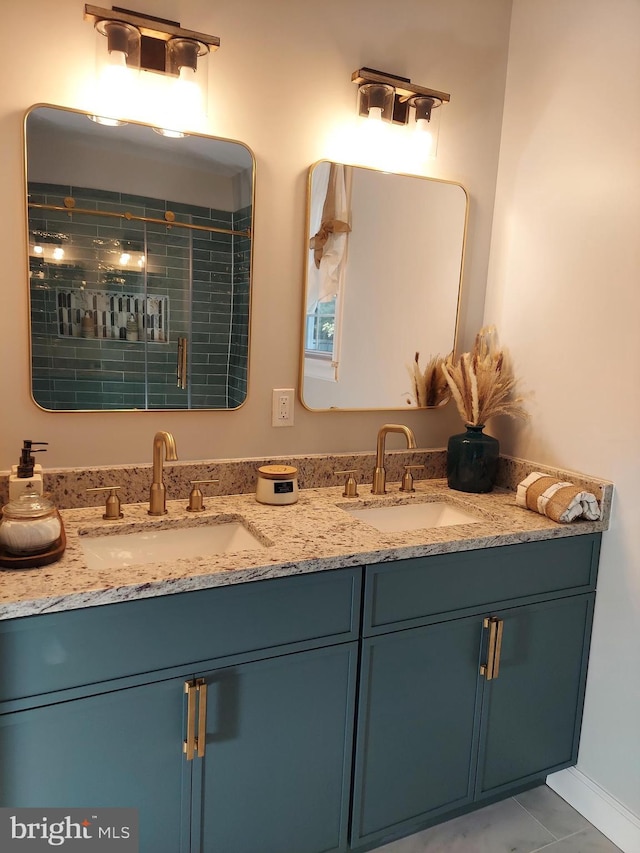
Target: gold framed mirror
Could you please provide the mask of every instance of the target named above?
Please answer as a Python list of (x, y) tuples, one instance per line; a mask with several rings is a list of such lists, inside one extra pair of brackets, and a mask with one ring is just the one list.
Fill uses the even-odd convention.
[(308, 186), (303, 334), (300, 361), (301, 402), (310, 410), (398, 410), (413, 405), (409, 370), (417, 352), (423, 365), (438, 354), (444, 357), (455, 348), (468, 211), (468, 194), (459, 183), (321, 161), (310, 167)]
[(31, 392), (36, 404), (49, 411), (234, 409), (243, 404), (247, 394), (255, 163), (252, 152), (243, 143), (199, 135), (167, 138), (148, 126), (132, 122), (111, 126), (90, 121), (87, 113), (40, 104), (28, 112), (25, 121), (27, 216), (31, 326)]

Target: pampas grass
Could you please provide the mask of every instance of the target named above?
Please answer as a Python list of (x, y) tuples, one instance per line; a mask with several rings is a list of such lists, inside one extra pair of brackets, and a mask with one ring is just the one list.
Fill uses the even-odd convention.
[(419, 362), (420, 353), (416, 351), (413, 363), (407, 367), (412, 383), (411, 396), (415, 404), (422, 408), (426, 407), (430, 408), (442, 405), (450, 400), (451, 394), (447, 381), (442, 369), (445, 359), (439, 355), (433, 356), (422, 371)]
[(499, 347), (497, 332), (494, 326), (483, 327), (476, 337), (472, 351), (461, 355), (456, 362), (451, 356), (442, 363), (442, 371), (464, 424), (475, 425), (485, 425), (489, 418), (499, 415), (504, 415), (526, 419), (528, 415), (523, 405), (524, 398), (517, 393), (517, 383), (507, 351)]

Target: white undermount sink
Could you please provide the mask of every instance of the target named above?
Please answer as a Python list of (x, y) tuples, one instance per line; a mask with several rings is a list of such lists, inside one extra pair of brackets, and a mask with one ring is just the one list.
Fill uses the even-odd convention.
[(176, 559), (200, 557), (239, 551), (263, 549), (265, 545), (258, 539), (239, 521), (233, 521), (203, 525), (165, 529), (154, 529), (111, 535), (82, 535), (79, 540), (89, 569), (118, 568), (142, 564), (169, 562)]
[(444, 501), (416, 502), (404, 504), (363, 508), (355, 508), (340, 507), (358, 520), (364, 522), (382, 532), (401, 532), (450, 526), (462, 524), (477, 523), (484, 519), (467, 512), (450, 503)]

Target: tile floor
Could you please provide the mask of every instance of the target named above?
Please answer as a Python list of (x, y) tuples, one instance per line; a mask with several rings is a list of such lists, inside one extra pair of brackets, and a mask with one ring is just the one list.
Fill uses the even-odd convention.
[(379, 848), (377, 853), (539, 853), (615, 853), (620, 850), (547, 786), (542, 786), (507, 800), (492, 805)]

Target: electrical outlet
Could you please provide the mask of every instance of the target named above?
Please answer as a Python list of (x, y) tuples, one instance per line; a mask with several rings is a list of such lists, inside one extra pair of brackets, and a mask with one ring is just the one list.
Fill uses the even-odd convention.
[(294, 422), (294, 389), (273, 389), (272, 394), (272, 426), (276, 427), (293, 426)]

